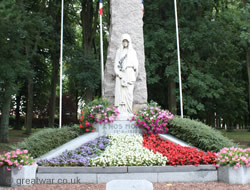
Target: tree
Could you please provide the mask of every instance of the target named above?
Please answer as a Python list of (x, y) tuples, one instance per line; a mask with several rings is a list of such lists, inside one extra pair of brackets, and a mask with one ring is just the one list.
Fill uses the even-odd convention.
[[(240, 15), (237, 11), (238, 5), (237, 1), (208, 1), (203, 0), (199, 1), (178, 1), (181, 58), (182, 70), (184, 114), (193, 118), (197, 118), (213, 126), (216, 113), (217, 120), (222, 118), (228, 125), (232, 125), (236, 123), (242, 123), (247, 112), (246, 108), (247, 104), (245, 93), (246, 88), (244, 66), (245, 57), (242, 56), (242, 47), (239, 46), (240, 42), (240, 27), (241, 25), (239, 21)], [(148, 83), (149, 99), (153, 99), (159, 102), (163, 106), (168, 108), (172, 111), (175, 104), (175, 99), (171, 96), (174, 91), (177, 96), (177, 102), (179, 102), (179, 96), (175, 89), (178, 81), (175, 31), (174, 8), (173, 2), (171, 2), (161, 0), (156, 2), (145, 1), (145, 7), (146, 13), (144, 17), (144, 22), (146, 62), (146, 66)], [(168, 83), (168, 87), (164, 84)]]
[(1, 106), (1, 110), (2, 114), (1, 118), (0, 135), (0, 142), (8, 142), (9, 113), (10, 109), (10, 105), (12, 96), (17, 92), (18, 88), (16, 80), (20, 77), (22, 77), (28, 74), (28, 70), (27, 59), (23, 55), (23, 32), (22, 23), (20, 18), (21, 12), (15, 4), (15, 0), (7, 0), (9, 1), (0, 2), (0, 18), (1, 16), (0, 25), (0, 45), (1, 43), (0, 52), (0, 69), (2, 72), (0, 76), (0, 90), (2, 99)]

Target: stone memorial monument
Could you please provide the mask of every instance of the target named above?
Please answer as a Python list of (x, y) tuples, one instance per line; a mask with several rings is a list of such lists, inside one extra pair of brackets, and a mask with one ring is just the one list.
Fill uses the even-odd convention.
[(129, 34), (123, 34), (121, 40), (121, 47), (117, 50), (115, 60), (114, 67), (114, 71), (116, 76), (115, 83), (115, 101), (114, 105), (118, 107), (119, 113), (120, 111), (119, 119), (125, 120), (131, 118), (133, 115), (133, 109), (132, 111), (133, 103), (134, 85), (136, 81), (136, 79), (138, 75), (138, 61), (136, 52), (133, 48), (132, 42)]
[[(111, 14), (110, 31), (108, 52), (104, 78), (104, 97), (119, 107), (120, 112), (125, 113), (131, 113), (142, 108), (146, 104), (147, 100), (146, 76), (145, 67), (144, 43), (143, 36), (143, 20), (142, 0), (132, 0), (128, 1), (120, 0), (110, 0)], [(120, 61), (123, 65), (130, 64), (123, 68), (119, 68)], [(120, 119), (126, 118), (125, 114), (121, 114)], [(124, 48), (125, 43), (127, 43), (128, 47)], [(123, 43), (124, 38), (128, 41)], [(124, 75), (122, 80), (120, 75)], [(127, 57), (123, 57), (126, 55), (127, 53)]]
[(132, 0), (128, 1), (120, 0), (110, 0), (111, 16), (109, 42), (108, 52), (104, 78), (104, 97), (118, 107), (120, 114), (117, 120), (112, 123), (95, 124), (99, 135), (107, 135), (111, 133), (140, 133), (139, 129), (135, 127), (134, 123), (129, 121), (133, 115), (133, 112), (143, 108), (147, 102), (147, 95), (146, 78), (144, 49), (143, 30), (143, 20), (142, 0)]

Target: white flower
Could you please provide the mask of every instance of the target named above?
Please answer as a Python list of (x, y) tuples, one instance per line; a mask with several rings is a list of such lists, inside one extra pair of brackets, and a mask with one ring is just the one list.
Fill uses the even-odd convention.
[(144, 166), (161, 165), (165, 165), (167, 161), (166, 157), (159, 153), (154, 153), (150, 150), (142, 146), (143, 137), (141, 135), (137, 134), (114, 134), (109, 136), (110, 140), (109, 145), (105, 150), (103, 154), (99, 155), (101, 156), (90, 160), (91, 165), (94, 166)]

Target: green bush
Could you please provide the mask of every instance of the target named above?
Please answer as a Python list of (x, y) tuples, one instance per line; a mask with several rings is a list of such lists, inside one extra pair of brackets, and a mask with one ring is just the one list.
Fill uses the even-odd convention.
[(44, 129), (34, 134), (27, 138), (22, 142), (21, 142), (16, 145), (12, 146), (12, 148), (16, 149), (18, 148), (23, 150), (25, 149), (29, 150), (29, 153), (35, 158), (39, 157), (45, 154), (51, 150), (60, 146), (77, 137), (83, 134), (78, 125), (76, 125), (72, 127), (68, 127), (64, 126), (62, 129), (56, 128), (52, 128)]
[(236, 146), (232, 141), (222, 135), (219, 131), (212, 128), (198, 121), (193, 120), (185, 118), (181, 118), (175, 115), (174, 119), (169, 121), (168, 132), (166, 132), (202, 150), (206, 151), (210, 151), (217, 152), (224, 147), (229, 147)]

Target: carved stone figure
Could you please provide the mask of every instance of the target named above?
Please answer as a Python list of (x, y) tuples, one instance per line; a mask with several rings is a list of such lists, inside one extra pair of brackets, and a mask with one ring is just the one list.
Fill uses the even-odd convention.
[(117, 106), (119, 110), (121, 115), (126, 115), (128, 116), (134, 113), (132, 111), (133, 104), (133, 100), (134, 84), (135, 84), (138, 73), (138, 61), (136, 52), (133, 48), (131, 39), (129, 34), (123, 34), (121, 40), (121, 47), (117, 50), (115, 60), (114, 68), (116, 77), (115, 90), (115, 106)]

